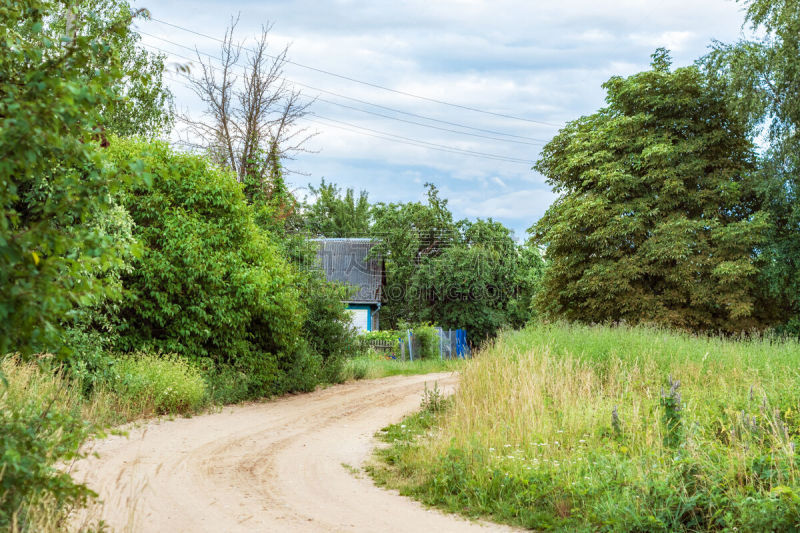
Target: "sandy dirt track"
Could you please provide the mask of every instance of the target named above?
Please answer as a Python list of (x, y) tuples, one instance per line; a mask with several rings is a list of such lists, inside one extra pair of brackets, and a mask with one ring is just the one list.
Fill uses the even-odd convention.
[(458, 380), (454, 374), (433, 374), (421, 376), (401, 376), (343, 384), (309, 394), (285, 397), (271, 402), (226, 408), (221, 412), (184, 419), (149, 423), (130, 432), (128, 437), (113, 437), (94, 443), (91, 448), (101, 456), (80, 461), (74, 469), (77, 478), (86, 480), (104, 501), (102, 515), (114, 531), (161, 532), (425, 532), (512, 531), (501, 526), (481, 525), (428, 509), (395, 493), (375, 487), (366, 474), (354, 475), (351, 467), (360, 467), (375, 445), (373, 434), (382, 427), (397, 420), (419, 407), (424, 385), (437, 381), (443, 390), (452, 390)]

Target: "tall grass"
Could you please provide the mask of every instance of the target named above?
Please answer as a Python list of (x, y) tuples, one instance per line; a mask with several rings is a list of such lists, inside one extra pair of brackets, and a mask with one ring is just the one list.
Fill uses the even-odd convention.
[(695, 336), (648, 328), (615, 328), (540, 324), (503, 336), (463, 369), (459, 391), (444, 415), (407, 420), (405, 438), (390, 428), (394, 446), (383, 454), (399, 467), (378, 476), (433, 504), (535, 528), (690, 531), (714, 529), (779, 530), (800, 528), (799, 461), (794, 449), (800, 433), (800, 343), (770, 338), (739, 340)]
[[(71, 462), (80, 457), (80, 447), (88, 438), (103, 434), (108, 427), (155, 414), (190, 413), (203, 406), (206, 398), (205, 384), (200, 371), (175, 357), (139, 354), (135, 356), (117, 360), (108, 380), (96, 384), (88, 398), (80, 380), (70, 379), (46, 357), (36, 363), (25, 363), (14, 357), (0, 358), (0, 420), (0, 531), (48, 533), (67, 530), (67, 517), (71, 511), (85, 506), (93, 500), (93, 492), (69, 478)], [(100, 521), (89, 512), (80, 526), (81, 530), (101, 529)]]
[(174, 413), (190, 413), (202, 407), (206, 399), (206, 387), (201, 370), (191, 365), (183, 358), (176, 356), (159, 356), (148, 354), (136, 354), (116, 360), (113, 377), (107, 385), (113, 391), (119, 402), (133, 407), (140, 416)]
[(16, 358), (0, 359), (0, 370), (6, 382), (0, 384), (0, 530), (16, 531), (61, 531), (65, 524), (65, 518), (70, 509), (84, 505), (91, 496), (90, 491), (73, 482), (63, 468), (57, 468), (56, 464), (66, 466), (78, 456), (78, 449), (82, 442), (98, 430), (84, 418), (85, 403), (79, 387), (72, 387), (60, 374), (42, 371), (37, 365), (20, 363)]

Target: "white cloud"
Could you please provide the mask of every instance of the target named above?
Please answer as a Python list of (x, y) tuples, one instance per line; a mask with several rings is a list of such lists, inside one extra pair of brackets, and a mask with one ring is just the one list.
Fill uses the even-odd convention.
[[(729, 0), (560, 0), (556, 2), (521, 0), (286, 0), (256, 1), (166, 0), (155, 6), (140, 0), (158, 18), (221, 38), (231, 15), (241, 12), (239, 36), (255, 36), (263, 23), (274, 21), (272, 46), (276, 50), (291, 43), (289, 57), (294, 61), (399, 90), (467, 106), (558, 124), (593, 112), (605, 103), (601, 84), (613, 75), (628, 75), (648, 67), (651, 52), (658, 46), (671, 47), (676, 65), (686, 65), (706, 52), (712, 38), (730, 42), (740, 36), (741, 6)], [(311, 176), (290, 178), (299, 186), (325, 178), (346, 186), (367, 190), (375, 201), (419, 200), (424, 181), (439, 183), (457, 216), (495, 217), (513, 226), (518, 234), (541, 216), (554, 197), (530, 163), (512, 163), (412, 146), (344, 130), (332, 124), (307, 123), (321, 133), (308, 146), (321, 153), (300, 155), (290, 166)], [(449, 122), (548, 141), (559, 128), (489, 115), (408, 97), (288, 64), (285, 73), (290, 79), (350, 97)], [(535, 161), (542, 143), (527, 145), (462, 135), (388, 119), (319, 101), (312, 108), (319, 115), (387, 133), (461, 149)], [(142, 22), (143, 31), (210, 53), (217, 53), (218, 43), (153, 22)], [(461, 128), (377, 108), (322, 93), (322, 98), (386, 115), (454, 130)], [(176, 84), (177, 104), (197, 111), (198, 105), (189, 91)], [(144, 42), (185, 55), (192, 53), (146, 36)], [(314, 96), (316, 91), (304, 89), (305, 95)]]

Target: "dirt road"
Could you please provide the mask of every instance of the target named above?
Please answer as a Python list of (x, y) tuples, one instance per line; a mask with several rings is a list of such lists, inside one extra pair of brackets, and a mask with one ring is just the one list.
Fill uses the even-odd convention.
[(76, 465), (76, 477), (86, 481), (104, 500), (102, 515), (114, 531), (157, 532), (426, 532), (511, 531), (500, 526), (483, 526), (427, 509), (413, 501), (374, 486), (366, 475), (353, 473), (371, 453), (374, 432), (419, 407), (424, 381), (451, 390), (457, 382), (453, 374), (434, 374), (423, 376), (395, 377), (350, 383), (303, 395), (292, 396), (265, 403), (226, 408), (222, 412), (185, 419), (149, 423), (140, 428), (131, 430), (128, 437), (110, 437), (93, 445), (100, 457), (86, 459)]

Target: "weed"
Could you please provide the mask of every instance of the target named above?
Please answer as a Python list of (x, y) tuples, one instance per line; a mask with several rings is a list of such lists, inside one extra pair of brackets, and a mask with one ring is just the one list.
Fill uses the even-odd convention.
[(433, 388), (429, 389), (426, 381), (424, 385), (424, 390), (421, 402), (421, 406), (422, 410), (432, 413), (438, 413), (444, 410), (447, 404), (447, 400), (438, 386), (438, 382), (434, 382)]

